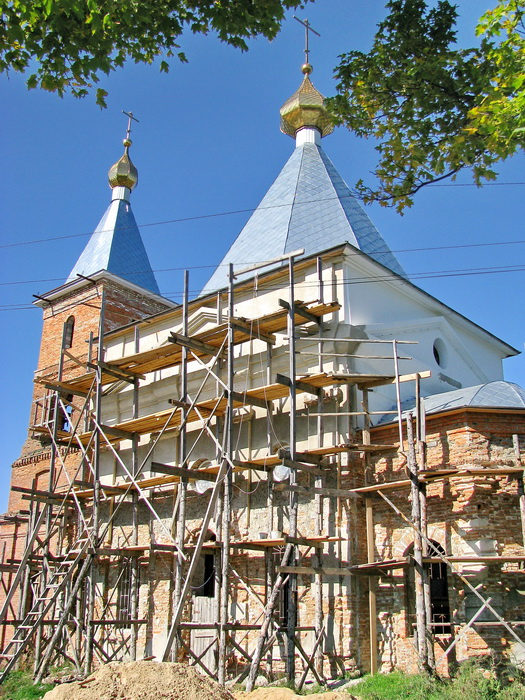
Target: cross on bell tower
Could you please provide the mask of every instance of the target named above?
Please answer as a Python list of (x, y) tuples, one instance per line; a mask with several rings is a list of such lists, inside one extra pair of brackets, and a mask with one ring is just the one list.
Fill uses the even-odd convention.
[(309, 55), (310, 51), (309, 46), (309, 33), (311, 32), (319, 37), (321, 36), (316, 30), (312, 28), (308, 19), (303, 20), (294, 15), (294, 19), (300, 23), (305, 29), (305, 46), (304, 50), (305, 58), (305, 66), (310, 66), (309, 59)]
[(135, 122), (139, 123), (139, 120), (134, 116), (133, 112), (128, 112), (122, 109), (122, 113), (128, 116), (128, 121), (125, 140), (131, 141), (130, 140), (130, 138), (132, 126), (132, 121), (137, 121)]

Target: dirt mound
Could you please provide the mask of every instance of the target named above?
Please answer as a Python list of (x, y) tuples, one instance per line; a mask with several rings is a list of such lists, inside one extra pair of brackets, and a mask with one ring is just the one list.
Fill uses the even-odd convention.
[(160, 663), (149, 661), (137, 661), (139, 662), (120, 663), (112, 662), (101, 667), (84, 681), (62, 684), (50, 691), (44, 696), (44, 700), (233, 700), (233, 696), (212, 680), (199, 675), (193, 667), (180, 663)]

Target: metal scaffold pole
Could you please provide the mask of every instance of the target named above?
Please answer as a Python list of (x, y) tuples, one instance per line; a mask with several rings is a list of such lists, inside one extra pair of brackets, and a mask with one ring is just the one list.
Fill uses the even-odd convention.
[(233, 325), (234, 309), (234, 279), (233, 264), (230, 263), (228, 279), (229, 283), (228, 288), (227, 375), (227, 400), (224, 453), (223, 460), (228, 460), (228, 466), (224, 482), (222, 509), (222, 554), (221, 567), (220, 622), (218, 680), (223, 686), (225, 682), (227, 652), (227, 635), (226, 626), (229, 615), (229, 587), (228, 580), (230, 553), (232, 478), (232, 471), (231, 466), (233, 443), (233, 403), (234, 381), (234, 329)]
[[(290, 460), (294, 461), (296, 457), (296, 362), (295, 329), (294, 268), (294, 258), (290, 257), (288, 265), (289, 277), (289, 298), (288, 321), (289, 355), (289, 372), (290, 376), (289, 393), (289, 442)], [(287, 675), (290, 682), (295, 684), (295, 634), (297, 623), (297, 574), (291, 574), (288, 584), (287, 655)], [(292, 538), (297, 536), (298, 493), (292, 488), (296, 485), (296, 469), (290, 469), (289, 483), (291, 487), (289, 499), (289, 534)], [(291, 562), (295, 564), (295, 551), (292, 550)]]
[[(60, 414), (59, 404), (60, 398), (60, 393), (55, 390), (52, 405), (52, 439), (48, 478), (48, 492), (52, 493), (55, 489), (57, 450), (58, 423)], [(40, 595), (43, 599), (43, 593), (47, 585), (49, 563), (50, 543), (52, 529), (53, 515), (53, 504), (49, 501), (45, 506), (45, 517), (46, 521), (45, 530), (45, 545), (43, 555), (42, 575), (39, 583), (40, 591)], [(38, 668), (41, 657), (41, 652), (43, 628), (41, 623), (39, 624), (36, 632), (34, 654), (34, 673)], [(57, 372), (58, 382), (62, 379), (64, 359), (64, 353), (66, 338), (66, 325), (63, 326), (59, 360)], [(43, 600), (41, 605), (44, 606)]]
[[(100, 462), (101, 442), (100, 427), (95, 430), (94, 441), (93, 464), (93, 490), (92, 535), (92, 546), (94, 550), (88, 577), (87, 595), (86, 622), (87, 628), (84, 664), (84, 670), (86, 674), (90, 673), (93, 659), (94, 639), (95, 628), (93, 623), (95, 612), (97, 576), (96, 551), (99, 545), (99, 513), (100, 489)], [(106, 297), (105, 290), (102, 288), (99, 323), (96, 374), (95, 403), (95, 420), (98, 426), (102, 424), (102, 364), (104, 360), (104, 347), (103, 342), (105, 326), (105, 303)]]
[[(184, 547), (186, 523), (186, 503), (188, 482), (186, 477), (181, 477), (178, 492), (178, 513), (176, 539), (179, 550), (176, 555), (176, 561), (174, 593), (174, 610), (178, 606), (181, 594), (184, 561), (182, 555)], [(179, 456), (181, 468), (187, 467), (186, 461), (187, 449), (187, 433), (186, 424), (188, 413), (187, 405), (188, 393), (188, 379), (187, 375), (188, 357), (188, 349), (183, 346), (181, 350), (181, 380), (180, 399), (183, 404), (182, 413), (182, 424), (179, 436)], [(184, 270), (182, 318), (182, 332), (186, 337), (188, 333), (188, 309), (189, 271)], [(175, 637), (172, 650), (172, 659), (176, 660), (178, 645)]]

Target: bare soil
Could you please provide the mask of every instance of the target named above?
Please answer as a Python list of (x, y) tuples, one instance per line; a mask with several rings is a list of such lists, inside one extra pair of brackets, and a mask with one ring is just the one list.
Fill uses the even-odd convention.
[(59, 685), (45, 695), (43, 700), (233, 700), (233, 695), (212, 680), (197, 673), (195, 669), (183, 663), (159, 663), (151, 661), (137, 661), (139, 662), (120, 663), (112, 662), (101, 667), (85, 680), (72, 683), (66, 683)]

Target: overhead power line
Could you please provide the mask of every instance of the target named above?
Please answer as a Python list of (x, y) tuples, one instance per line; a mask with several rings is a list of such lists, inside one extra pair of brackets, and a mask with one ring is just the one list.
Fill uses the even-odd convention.
[[(407, 275), (408, 280), (434, 279), (441, 278), (498, 274), (513, 272), (525, 272), (525, 265), (517, 265), (513, 266), (501, 266), (478, 268), (467, 268), (452, 270), (440, 270), (424, 272), (415, 272)], [(376, 283), (392, 281), (403, 281), (398, 275), (390, 274), (379, 276), (368, 276), (349, 279), (344, 279), (339, 283), (345, 286)], [(21, 303), (6, 304), (0, 305), (0, 311), (12, 311), (32, 309), (35, 308), (32, 304), (27, 304)], [(173, 292), (167, 292), (162, 295), (169, 299), (175, 298), (181, 295), (183, 291), (175, 291)], [(318, 282), (302, 283), (300, 285), (302, 289), (318, 287)], [(269, 291), (280, 288), (280, 285), (264, 285), (264, 290)], [(202, 290), (198, 289), (196, 290), (190, 290), (190, 294), (197, 294)]]
[[(455, 249), (473, 248), (525, 244), (525, 239), (520, 240), (484, 242), (474, 243), (412, 248), (390, 249), (378, 249), (373, 253), (389, 253), (430, 252)], [(181, 266), (166, 268), (158, 268), (151, 270), (155, 273), (163, 273), (187, 270), (210, 269), (216, 269), (220, 267), (228, 268), (228, 264), (218, 265), (209, 265)], [(0, 282), (0, 286), (9, 286), (53, 282), (63, 282), (63, 277), (59, 278), (46, 278)], [(259, 264), (266, 261), (255, 261), (239, 261), (235, 264), (244, 265), (252, 265)], [(147, 273), (149, 270), (133, 270), (133, 274)], [(360, 250), (355, 253), (351, 252), (348, 254), (360, 254)], [(123, 269), (122, 274), (127, 273)]]
[[(292, 206), (290, 202), (285, 204), (271, 205), (262, 207), (260, 206), (250, 208), (211, 213), (145, 223), (138, 225), (139, 229), (170, 224), (184, 223), (194, 221), (240, 214), (253, 213), (256, 209), (265, 210)], [(45, 237), (30, 240), (7, 243), (0, 245), (0, 249), (37, 244), (54, 241), (86, 237), (93, 235), (93, 231), (86, 232)], [(336, 197), (314, 199), (302, 201), (294, 204), (294, 206), (316, 203), (338, 199), (344, 199), (345, 197), (334, 196)], [(465, 187), (473, 186), (478, 187), (473, 183), (450, 183), (441, 185), (428, 185), (434, 187), (452, 187), (456, 186)], [(505, 183), (488, 183), (483, 186), (504, 186), (525, 185), (525, 182), (507, 182)], [(127, 227), (121, 227), (119, 231), (125, 231)], [(106, 230), (100, 230), (99, 235), (108, 231)]]

